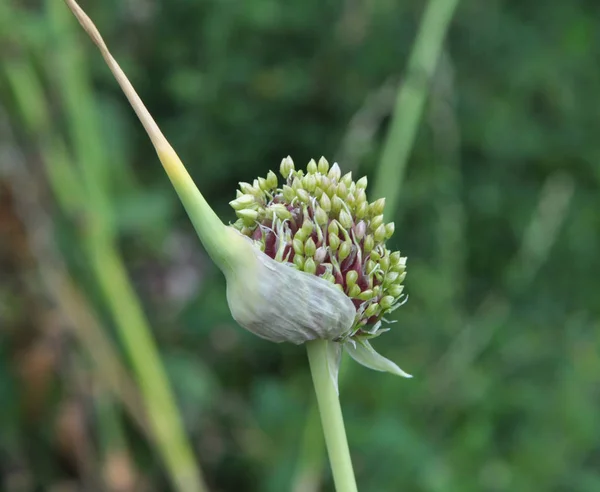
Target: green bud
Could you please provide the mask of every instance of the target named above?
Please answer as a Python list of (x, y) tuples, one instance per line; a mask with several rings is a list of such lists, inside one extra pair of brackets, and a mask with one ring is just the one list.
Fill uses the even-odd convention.
[(403, 272), (400, 276), (397, 281), (399, 282), (397, 283), (402, 283), (404, 280), (406, 276), (406, 272)]
[(363, 249), (365, 253), (369, 253), (373, 250), (374, 246), (374, 240), (373, 236), (369, 234), (365, 237), (363, 245)]
[(302, 255), (304, 252), (304, 244), (302, 240), (296, 237), (295, 237), (292, 242), (292, 246), (296, 255)]
[(349, 241), (344, 241), (340, 246), (338, 254), (338, 257), (340, 262), (344, 260), (350, 255), (352, 248), (352, 243)]
[(304, 264), (304, 268), (303, 270), (307, 273), (314, 275), (316, 272), (316, 265), (314, 261), (314, 259), (309, 257), (310, 258), (307, 258)]
[(383, 310), (389, 309), (394, 303), (395, 300), (393, 296), (389, 295), (388, 296), (384, 296), (379, 302), (380, 305)]
[(379, 310), (379, 304), (377, 303), (373, 303), (365, 310), (364, 315), (367, 319), (368, 318), (375, 315)]
[(395, 298), (399, 297), (402, 293), (404, 289), (404, 286), (399, 284), (392, 284), (388, 289), (388, 293), (394, 297)]
[(367, 202), (366, 201), (362, 201), (361, 203), (357, 202), (355, 214), (358, 219), (363, 219), (367, 216), (369, 207)]
[(384, 285), (390, 285), (394, 283), (398, 278), (400, 274), (398, 272), (390, 271), (385, 275), (384, 281)]
[(370, 227), (372, 231), (375, 231), (379, 226), (383, 224), (383, 219), (384, 219), (383, 215), (376, 215), (371, 219), (370, 223)]
[(340, 244), (340, 240), (338, 236), (336, 234), (330, 233), (328, 237), (328, 241), (330, 249), (334, 252), (339, 248)]
[(314, 174), (309, 174), (303, 178), (303, 181), (304, 187), (307, 191), (313, 193), (316, 188), (316, 180)]
[(302, 255), (296, 254), (294, 257), (293, 262), (296, 267), (301, 270), (303, 270), (304, 264), (304, 258)]
[(229, 202), (230, 206), (235, 210), (240, 210), (256, 205), (256, 199), (253, 195), (249, 194), (244, 194), (234, 200)]
[(375, 241), (379, 243), (385, 240), (385, 236), (386, 232), (385, 227), (382, 223), (375, 231), (373, 235)]
[(361, 292), (360, 286), (356, 285), (351, 286), (353, 287), (349, 287), (348, 294), (348, 296), (352, 298), (356, 298)]
[(342, 226), (346, 229), (349, 230), (352, 226), (353, 223), (352, 218), (345, 210), (341, 210), (339, 216), (339, 221)]
[(310, 194), (304, 189), (300, 188), (296, 190), (296, 194), (299, 199), (302, 203), (309, 203), (310, 201)]
[(248, 220), (250, 221), (254, 221), (258, 219), (259, 215), (258, 211), (249, 209), (244, 209), (240, 210), (236, 210), (236, 215), (244, 220), (246, 224)]
[(274, 172), (270, 170), (267, 175), (266, 182), (269, 190), (271, 190), (277, 188), (278, 182), (277, 176)]
[(358, 272), (354, 270), (350, 270), (346, 275), (346, 282), (349, 287), (355, 285), (358, 279)]
[(266, 179), (261, 177), (259, 177), (258, 180), (259, 188), (263, 191), (269, 191), (270, 188)]
[(401, 258), (400, 253), (401, 252), (397, 251), (390, 254), (390, 261), (391, 265), (395, 265), (399, 263)]
[(379, 260), (379, 264), (381, 268), (384, 272), (387, 272), (389, 268), (390, 265), (389, 256), (384, 256)]
[(313, 222), (309, 219), (305, 219), (301, 228), (302, 231), (306, 236), (311, 235), (314, 229), (314, 225)]
[(309, 237), (306, 241), (304, 245), (304, 251), (306, 256), (309, 257), (313, 257), (316, 251), (316, 245), (312, 237)]
[(284, 220), (290, 219), (292, 215), (290, 211), (282, 204), (273, 204), (275, 205), (271, 205), (269, 210), (275, 213), (275, 214), (279, 219)]
[(381, 198), (370, 204), (370, 211), (372, 215), (379, 215), (383, 214), (385, 203), (385, 198)]
[(332, 181), (336, 182), (340, 179), (341, 173), (341, 171), (338, 164), (336, 163), (335, 162), (329, 171), (328, 176)]
[(375, 261), (379, 261), (381, 259), (381, 255), (377, 249), (376, 249), (371, 252), (370, 257), (372, 259)]
[(318, 170), (321, 174), (326, 175), (328, 172), (329, 168), (329, 164), (327, 160), (323, 157), (322, 156), (319, 160), (318, 165)]
[(284, 200), (288, 203), (291, 203), (295, 197), (296, 196), (295, 192), (291, 187), (287, 185), (283, 185), (282, 189), (283, 193)]
[(367, 186), (367, 177), (365, 176), (361, 177), (356, 183), (356, 187), (359, 189), (365, 190)]
[(329, 219), (327, 212), (322, 208), (318, 206), (314, 212), (314, 217), (318, 225), (326, 225)]
[(319, 201), (321, 208), (327, 213), (331, 211), (331, 201), (329, 197), (326, 193), (325, 194), (324, 192)]
[(318, 170), (317, 165), (314, 159), (311, 159), (308, 164), (307, 167), (307, 169), (308, 173), (313, 174), (315, 174), (317, 171)]
[(347, 186), (342, 182), (341, 181), (338, 185), (336, 192), (337, 196), (338, 196), (343, 200), (345, 200), (348, 195), (348, 193)]
[(357, 297), (361, 300), (365, 301), (370, 300), (373, 296), (373, 292), (371, 289), (367, 289), (359, 294)]
[(292, 183), (292, 189), (296, 192), (300, 189), (302, 188), (302, 184), (299, 178), (297, 176), (293, 178)]
[(365, 265), (365, 270), (366, 274), (370, 276), (375, 269), (376, 267), (376, 263), (372, 259), (368, 259)]
[(339, 233), (339, 228), (336, 222), (334, 221), (333, 221), (329, 223), (328, 228), (328, 232), (333, 234), (338, 235)]
[(350, 187), (353, 182), (352, 179), (352, 172), (348, 172), (341, 178), (340, 182), (344, 184), (347, 188)]
[(394, 233), (395, 229), (395, 226), (393, 222), (391, 222), (385, 225), (386, 235), (386, 239), (387, 239), (391, 238)]
[(289, 177), (290, 173), (294, 171), (295, 170), (294, 165), (292, 158), (289, 156), (282, 160), (280, 167), (280, 174), (286, 179)]
[(336, 195), (336, 196), (333, 197), (331, 211), (335, 214), (339, 213), (339, 212), (343, 207), (344, 203), (342, 199)]

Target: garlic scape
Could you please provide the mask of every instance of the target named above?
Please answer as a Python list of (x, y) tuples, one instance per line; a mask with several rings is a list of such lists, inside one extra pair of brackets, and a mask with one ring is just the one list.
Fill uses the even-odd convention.
[(406, 259), (386, 249), (385, 242), (394, 232), (394, 225), (383, 223), (383, 198), (369, 204), (366, 198), (366, 177), (354, 182), (350, 174), (342, 175), (337, 163), (330, 167), (324, 158), (309, 163), (306, 173), (296, 169), (290, 157), (285, 158), (279, 168), (284, 181), (280, 188), (275, 172), (249, 183), (241, 183), (237, 196), (231, 203), (238, 218), (233, 225), (225, 225), (207, 203), (176, 153), (162, 133), (122, 70), (110, 53), (96, 27), (74, 0), (64, 0), (98, 48), (144, 127), (170, 180), (187, 212), (196, 231), (208, 254), (225, 276), (227, 285), (227, 300), (233, 317), (243, 327), (268, 341), (300, 344), (314, 340), (327, 340), (331, 378), (335, 381), (342, 346), (358, 362), (370, 368), (410, 377), (395, 364), (376, 353), (368, 341), (382, 333), (383, 316), (401, 305)]

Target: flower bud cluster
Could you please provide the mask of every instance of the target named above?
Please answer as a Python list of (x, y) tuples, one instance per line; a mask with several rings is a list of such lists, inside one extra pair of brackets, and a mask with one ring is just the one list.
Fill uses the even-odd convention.
[(230, 203), (239, 219), (232, 225), (243, 234), (253, 239), (256, 246), (268, 256), (279, 262), (294, 264), (297, 269), (315, 275), (331, 282), (351, 299), (356, 309), (356, 317), (350, 336), (368, 338), (379, 334), (382, 317), (399, 306), (403, 300), (403, 281), (406, 275), (406, 259), (397, 252), (390, 252), (384, 245), (394, 232), (394, 223), (384, 223), (383, 211), (385, 202), (383, 198), (369, 204), (366, 194), (367, 181), (366, 176), (355, 182), (350, 172), (343, 176), (337, 162), (331, 166), (323, 156), (318, 162), (310, 160), (306, 171), (296, 170), (292, 158), (286, 157), (279, 168), (284, 181), (280, 188), (276, 174), (270, 170), (266, 178), (258, 178), (252, 183), (241, 183), (235, 200)]

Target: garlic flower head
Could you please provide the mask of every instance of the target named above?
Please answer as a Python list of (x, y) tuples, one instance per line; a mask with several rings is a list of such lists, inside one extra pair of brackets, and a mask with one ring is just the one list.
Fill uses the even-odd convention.
[[(367, 181), (366, 176), (355, 182), (350, 172), (342, 176), (338, 163), (331, 166), (323, 156), (318, 163), (311, 159), (306, 172), (296, 169), (290, 156), (281, 161), (280, 172), (284, 182), (280, 184), (277, 175), (271, 170), (265, 178), (258, 178), (251, 183), (241, 183), (235, 200), (229, 202), (238, 218), (233, 227), (252, 240), (256, 248), (274, 261), (326, 281), (351, 301), (353, 308), (353, 319), (348, 330), (328, 339), (344, 345), (355, 359), (372, 368), (408, 375), (372, 361), (378, 358), (397, 366), (375, 353), (367, 341), (388, 330), (381, 328), (384, 315), (392, 312), (404, 303), (403, 284), (406, 273), (406, 258), (386, 248), (385, 242), (394, 232), (394, 223), (383, 223), (384, 198), (368, 203), (366, 193)], [(319, 296), (307, 296), (298, 284), (291, 282), (287, 286), (292, 302), (303, 305), (306, 312), (319, 311)]]

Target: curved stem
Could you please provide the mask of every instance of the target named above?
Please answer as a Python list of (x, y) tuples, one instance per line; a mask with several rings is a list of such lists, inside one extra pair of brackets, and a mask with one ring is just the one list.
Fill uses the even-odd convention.
[(336, 492), (357, 492), (357, 487), (355, 479), (338, 395), (329, 372), (327, 344), (327, 340), (317, 340), (306, 343), (311, 372), (319, 409), (324, 434), (334, 480)]

